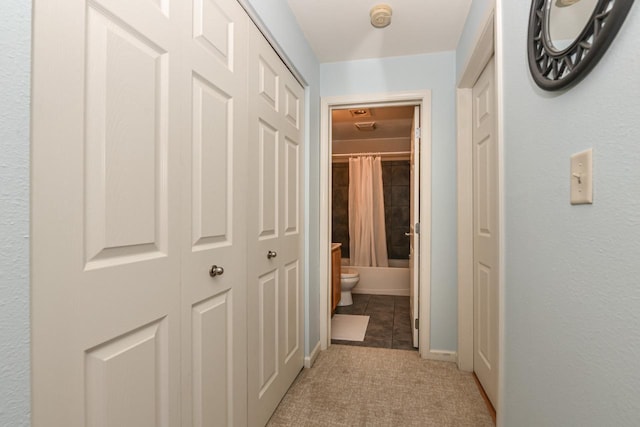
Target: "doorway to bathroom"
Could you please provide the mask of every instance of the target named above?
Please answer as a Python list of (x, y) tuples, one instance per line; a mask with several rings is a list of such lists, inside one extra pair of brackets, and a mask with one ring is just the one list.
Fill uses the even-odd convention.
[[(339, 329), (342, 315), (368, 317), (361, 335), (353, 344), (377, 347), (412, 349), (416, 346), (424, 357), (428, 357), (429, 350), (430, 192), (430, 92), (418, 92), (367, 96), (322, 98), (321, 159), (321, 245), (320, 249), (321, 281), (321, 348), (326, 349), (331, 344), (332, 328)], [(349, 293), (349, 286), (336, 289), (336, 262), (346, 278), (355, 277), (355, 286)], [(332, 343), (349, 344), (344, 340), (336, 339)], [(336, 306), (336, 296), (344, 301)], [(344, 305), (345, 299), (353, 304)]]

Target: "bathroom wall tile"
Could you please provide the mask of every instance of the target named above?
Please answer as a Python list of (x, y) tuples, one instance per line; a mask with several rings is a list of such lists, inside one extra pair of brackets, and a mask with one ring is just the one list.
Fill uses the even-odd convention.
[(393, 189), (394, 187), (390, 185), (386, 185), (382, 187), (384, 188), (383, 189), (384, 205), (385, 209), (392, 206), (393, 194)]
[(385, 230), (387, 234), (390, 234), (392, 221), (393, 213), (391, 207), (390, 209), (385, 209)]
[(348, 206), (349, 192), (348, 187), (339, 187), (337, 186), (333, 188), (332, 201), (332, 210), (334, 207), (341, 208), (348, 210)]
[(408, 255), (404, 247), (392, 246), (388, 249), (388, 255), (390, 259), (407, 259)]
[(392, 192), (392, 199), (391, 204), (394, 206), (410, 206), (410, 185), (393, 185)]
[(406, 164), (392, 166), (392, 185), (396, 186), (397, 185), (410, 185), (410, 167), (409, 162), (404, 163)]
[(332, 181), (334, 185), (341, 186), (349, 186), (349, 170), (348, 163), (341, 163), (339, 164), (333, 164), (332, 171)]
[(392, 164), (396, 162), (382, 162), (382, 172), (383, 186), (388, 186), (392, 185)]
[(409, 228), (405, 226), (401, 227), (393, 227), (391, 234), (391, 245), (394, 246), (406, 247), (409, 248), (410, 242), (410, 237), (406, 236), (405, 233), (409, 232)]
[(410, 211), (409, 207), (397, 207), (393, 206), (391, 210), (392, 214), (391, 223), (392, 227), (404, 227), (408, 226), (410, 217)]

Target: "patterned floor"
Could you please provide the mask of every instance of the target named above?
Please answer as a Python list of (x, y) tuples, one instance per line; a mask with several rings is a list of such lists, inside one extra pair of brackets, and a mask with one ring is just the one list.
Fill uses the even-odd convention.
[(353, 294), (354, 304), (350, 306), (336, 307), (336, 314), (366, 315), (370, 316), (368, 328), (363, 342), (354, 341), (332, 340), (332, 344), (396, 349), (415, 350), (412, 344), (412, 335), (409, 311), (409, 297), (357, 294)]

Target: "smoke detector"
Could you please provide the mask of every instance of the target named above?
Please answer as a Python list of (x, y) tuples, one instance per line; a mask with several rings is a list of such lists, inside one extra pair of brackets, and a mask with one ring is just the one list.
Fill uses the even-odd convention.
[(390, 6), (386, 4), (380, 4), (373, 7), (370, 11), (371, 24), (377, 28), (383, 28), (388, 26), (391, 22), (392, 10)]

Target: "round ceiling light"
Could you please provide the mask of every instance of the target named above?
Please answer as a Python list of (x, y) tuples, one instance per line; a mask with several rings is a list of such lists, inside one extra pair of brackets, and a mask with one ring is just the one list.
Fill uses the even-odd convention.
[(391, 22), (392, 10), (390, 6), (386, 4), (380, 4), (373, 7), (370, 11), (371, 24), (377, 28), (383, 28), (388, 26)]

